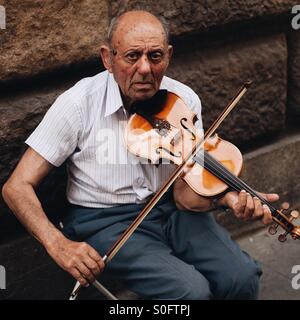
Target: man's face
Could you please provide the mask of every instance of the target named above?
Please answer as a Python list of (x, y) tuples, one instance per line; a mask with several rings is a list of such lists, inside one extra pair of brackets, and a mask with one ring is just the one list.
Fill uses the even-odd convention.
[(130, 105), (134, 102), (150, 98), (159, 90), (160, 84), (163, 77), (168, 66), (172, 51), (172, 47), (167, 45), (164, 32), (160, 24), (150, 23), (139, 23), (135, 24), (131, 22), (129, 25), (119, 26), (115, 32), (110, 49), (110, 69), (122, 92), (126, 104)]

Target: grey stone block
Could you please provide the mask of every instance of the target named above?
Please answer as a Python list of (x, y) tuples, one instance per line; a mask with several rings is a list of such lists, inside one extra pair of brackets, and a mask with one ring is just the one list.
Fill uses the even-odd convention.
[(63, 0), (59, 1), (36, 1), (32, 0), (24, 1), (13, 1), (5, 1), (6, 15), (6, 30), (0, 30), (1, 34), (0, 41), (0, 80), (4, 81), (26, 77), (73, 64), (85, 62), (93, 58), (99, 58), (100, 44), (105, 37), (108, 23), (108, 1), (81, 0), (67, 1)]

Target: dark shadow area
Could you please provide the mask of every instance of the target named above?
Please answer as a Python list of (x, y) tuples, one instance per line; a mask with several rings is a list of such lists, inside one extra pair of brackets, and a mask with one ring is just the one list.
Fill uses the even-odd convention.
[(290, 26), (291, 16), (289, 12), (276, 17), (272, 16), (251, 19), (246, 21), (240, 21), (229, 23), (223, 26), (213, 26), (207, 31), (195, 31), (175, 37), (171, 37), (171, 43), (175, 48), (174, 54), (204, 48), (218, 48), (223, 45), (232, 43), (233, 44), (238, 43), (243, 40), (258, 39), (266, 37), (266, 36), (281, 32), (286, 32), (290, 30)]
[(58, 87), (61, 85), (74, 79), (83, 79), (81, 78), (92, 76), (104, 70), (100, 57), (99, 59), (95, 59), (82, 63), (73, 64), (50, 71), (44, 72), (30, 77), (30, 79), (26, 78), (18, 78), (7, 81), (0, 81), (0, 98), (3, 97), (9, 96), (13, 94), (29, 91), (36, 91), (37, 89), (41, 90), (48, 87)]

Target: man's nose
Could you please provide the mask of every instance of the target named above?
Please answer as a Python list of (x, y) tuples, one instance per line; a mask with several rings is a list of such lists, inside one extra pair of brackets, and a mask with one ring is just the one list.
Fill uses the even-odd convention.
[(145, 55), (141, 57), (138, 64), (138, 71), (141, 75), (145, 75), (150, 73), (151, 71), (151, 66), (147, 56), (145, 56)]

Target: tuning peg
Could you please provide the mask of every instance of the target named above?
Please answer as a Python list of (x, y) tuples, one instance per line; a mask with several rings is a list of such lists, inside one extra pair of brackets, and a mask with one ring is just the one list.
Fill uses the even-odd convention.
[(287, 236), (289, 232), (285, 232), (284, 234), (280, 234), (278, 237), (278, 239), (280, 242), (284, 242), (288, 239), (287, 238), (286, 236)]
[(274, 224), (270, 226), (268, 230), (269, 234), (274, 235), (278, 232), (277, 231), (279, 225), (278, 224)]
[(288, 220), (292, 221), (298, 218), (299, 216), (299, 212), (297, 210), (293, 210), (290, 215), (290, 219)]
[(288, 202), (283, 202), (281, 205), (281, 209), (284, 210), (285, 210), (289, 209), (290, 205)]

